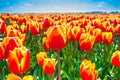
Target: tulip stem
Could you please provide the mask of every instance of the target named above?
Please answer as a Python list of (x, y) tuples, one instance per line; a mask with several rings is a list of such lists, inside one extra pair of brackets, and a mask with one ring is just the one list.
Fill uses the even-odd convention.
[(77, 41), (75, 41), (75, 47), (74, 54), (74, 58), (76, 58), (76, 54), (77, 48)]
[(6, 80), (5, 77), (5, 72), (4, 68), (5, 64), (5, 60), (3, 58), (2, 63), (3, 61), (2, 73), (2, 80)]
[(58, 80), (61, 80), (61, 75), (60, 70), (61, 72), (60, 65), (60, 51), (58, 51)]
[(50, 80), (52, 80), (52, 74), (49, 75)]
[(82, 49), (82, 61), (84, 58), (84, 51)]
[(114, 78), (112, 79), (116, 80), (116, 77), (118, 68), (116, 67), (115, 66), (114, 74)]

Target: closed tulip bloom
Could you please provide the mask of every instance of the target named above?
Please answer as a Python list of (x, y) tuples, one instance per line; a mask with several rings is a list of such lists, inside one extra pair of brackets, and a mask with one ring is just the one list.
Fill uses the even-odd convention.
[(4, 59), (3, 58), (4, 53), (4, 49), (1, 42), (0, 43), (0, 60)]
[(23, 45), (26, 40), (26, 34), (24, 33), (22, 33), (15, 29), (11, 30), (6, 34), (6, 37), (20, 37), (18, 38), (22, 41)]
[(15, 49), (9, 52), (8, 61), (8, 66), (11, 72), (15, 74), (20, 74), (25, 72), (29, 69), (30, 65), (30, 51), (25, 47), (23, 46), (19, 48), (13, 48)]
[(85, 51), (91, 50), (95, 41), (95, 37), (90, 35), (90, 33), (83, 33), (80, 38), (79, 41), (80, 48), (83, 50), (87, 50)]
[(31, 21), (29, 24), (29, 30), (32, 35), (38, 35), (40, 32), (41, 31), (40, 28), (39, 24), (35, 21)]
[(52, 28), (49, 32), (48, 34), (47, 32), (47, 36), (49, 47), (54, 50), (60, 50), (65, 47), (67, 42), (66, 31), (64, 27), (60, 26), (54, 26), (56, 27), (52, 27)]
[(106, 32), (110, 32), (114, 33), (115, 32), (115, 28), (114, 27), (110, 25), (111, 26), (107, 26), (106, 31)]
[(120, 50), (119, 52), (118, 50), (114, 52), (112, 56), (111, 61), (112, 65), (117, 66), (115, 67), (120, 67)]
[(47, 58), (47, 53), (45, 52), (39, 52), (36, 56), (37, 61), (39, 66), (43, 66), (44, 62), (44, 59)]
[(85, 60), (87, 59), (83, 60), (80, 66), (80, 78), (82, 78), (82, 80), (97, 80), (98, 71), (97, 71), (94, 63), (90, 63), (92, 62), (89, 60)]
[(53, 74), (55, 71), (55, 59), (46, 58), (44, 61), (43, 69), (45, 74)]
[(22, 33), (26, 33), (27, 29), (27, 26), (23, 24), (20, 26), (20, 32)]
[(44, 37), (43, 40), (43, 46), (45, 50), (49, 50), (49, 46), (48, 41), (46, 37)]
[(101, 29), (94, 29), (93, 34), (94, 37), (95, 35), (95, 43), (98, 43), (102, 41), (102, 33)]
[(113, 34), (111, 33), (113, 32), (103, 32), (102, 35), (102, 41), (107, 44), (111, 44), (113, 42), (114, 38)]
[(12, 74), (8, 74), (7, 79), (8, 80), (23, 80), (18, 76), (17, 75), (10, 73)]
[(23, 80), (35, 80), (33, 76), (31, 75), (27, 75), (23, 77)]
[(6, 26), (5, 22), (1, 19), (0, 20), (0, 35), (3, 31), (4, 33), (6, 29)]
[(83, 32), (84, 34), (85, 32), (86, 31), (82, 28), (75, 26), (73, 28), (72, 26), (71, 33), (71, 40), (79, 40), (79, 39)]
[(99, 27), (102, 31), (106, 31), (106, 29), (108, 25), (108, 23), (106, 22), (102, 22), (101, 24), (100, 22), (100, 27)]
[(17, 48), (22, 46), (23, 45), (21, 41), (18, 37), (6, 37), (5, 39), (4, 37), (2, 44), (3, 44), (4, 52), (4, 58), (7, 58), (9, 54), (9, 51), (13, 50), (16, 46)]
[(16, 37), (18, 34), (18, 30), (14, 29), (12, 30), (7, 31), (6, 36), (7, 37)]
[(94, 31), (95, 27), (90, 25), (87, 25), (85, 28), (86, 32), (91, 34), (92, 36), (93, 33), (93, 29)]
[(43, 22), (43, 26), (42, 24), (43, 28), (42, 26), (43, 30), (47, 30), (51, 25), (50, 20), (48, 17), (46, 17)]

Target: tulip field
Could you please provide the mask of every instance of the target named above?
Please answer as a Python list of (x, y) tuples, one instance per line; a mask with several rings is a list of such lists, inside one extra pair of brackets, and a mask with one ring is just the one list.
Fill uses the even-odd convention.
[(0, 14), (0, 80), (120, 80), (120, 14)]

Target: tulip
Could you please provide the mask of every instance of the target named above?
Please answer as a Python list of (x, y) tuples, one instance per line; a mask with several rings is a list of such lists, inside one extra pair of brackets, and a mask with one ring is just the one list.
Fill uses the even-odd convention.
[(95, 41), (95, 37), (90, 35), (90, 33), (83, 33), (80, 38), (79, 41), (80, 48), (83, 50), (87, 50), (85, 51), (91, 50)]
[(46, 58), (44, 61), (43, 69), (45, 74), (53, 74), (55, 71), (55, 60), (53, 59)]
[(107, 21), (105, 22), (100, 23), (100, 27), (99, 27), (102, 31), (106, 31), (107, 26), (109, 26), (109, 23)]
[(20, 26), (20, 32), (22, 33), (26, 33), (27, 29), (27, 26), (23, 24)]
[(82, 28), (75, 26), (73, 28), (72, 26), (71, 33), (71, 40), (79, 40), (79, 39), (83, 32), (84, 34), (85, 32), (86, 31)]
[(0, 60), (2, 60), (3, 59), (4, 51), (1, 41), (0, 44)]
[(6, 29), (6, 26), (5, 22), (1, 19), (0, 20), (0, 35), (3, 31), (4, 33)]
[(5, 33), (5, 36), (10, 35), (12, 36), (13, 35), (17, 34), (18, 30), (19, 29), (17, 29), (11, 25), (7, 26)]
[(43, 22), (43, 30), (47, 30), (51, 25), (50, 20), (48, 17), (46, 17)]
[(60, 26), (54, 26), (56, 27), (52, 27), (52, 30), (51, 28), (48, 34), (47, 32), (47, 36), (49, 47), (54, 50), (60, 50), (65, 47), (67, 42), (66, 31), (64, 27)]
[(25, 72), (29, 69), (30, 65), (30, 51), (25, 47), (23, 46), (19, 48), (14, 48), (13, 50), (9, 52), (8, 61), (8, 66), (11, 72), (15, 74), (21, 74)]
[(14, 49), (16, 46), (17, 48), (22, 46), (22, 44), (21, 40), (17, 37), (7, 37), (5, 38), (4, 38), (2, 43), (3, 45), (4, 51), (5, 49), (4, 54), (4, 58), (7, 58), (9, 54), (9, 51)]
[(43, 66), (44, 62), (44, 59), (47, 58), (47, 53), (45, 52), (39, 52), (36, 56), (37, 61), (39, 66)]
[(31, 21), (29, 24), (29, 30), (32, 35), (38, 35), (39, 34), (41, 29), (40, 28), (39, 24), (35, 21)]
[(102, 41), (107, 44), (111, 44), (113, 42), (114, 38), (113, 34), (111, 33), (113, 32), (103, 32), (102, 35)]
[(16, 37), (18, 34), (18, 30), (14, 29), (12, 30), (7, 31), (6, 36), (7, 37)]
[(17, 75), (10, 73), (12, 74), (8, 74), (7, 79), (8, 80), (23, 80), (18, 76)]
[(118, 50), (114, 52), (112, 56), (111, 61), (112, 65), (117, 66), (115, 67), (120, 67), (120, 50), (119, 52)]
[(97, 80), (98, 71), (97, 71), (94, 63), (93, 62), (92, 64), (90, 60), (85, 60), (87, 59), (83, 60), (80, 66), (80, 76), (82, 79), (83, 80)]
[(97, 28), (99, 29), (94, 29), (93, 32), (93, 36), (95, 36), (95, 43), (98, 43), (102, 41), (102, 33), (101, 29)]
[(96, 19), (93, 23), (93, 27), (94, 26), (97, 28), (99, 28), (101, 22), (100, 19)]
[(33, 76), (31, 75), (27, 75), (23, 77), (23, 80), (35, 80)]
[(49, 46), (48, 41), (46, 37), (44, 37), (43, 40), (43, 46), (45, 50), (49, 50)]
[(115, 32), (115, 28), (113, 26), (109, 26), (106, 28), (106, 32), (110, 32), (114, 33)]
[(91, 34), (92, 36), (93, 32), (93, 31), (95, 27), (90, 25), (87, 25), (85, 28), (86, 32)]
[(23, 45), (26, 40), (26, 34), (24, 33), (22, 33), (15, 29), (11, 30), (6, 34), (6, 37), (19, 37), (19, 38), (22, 42)]

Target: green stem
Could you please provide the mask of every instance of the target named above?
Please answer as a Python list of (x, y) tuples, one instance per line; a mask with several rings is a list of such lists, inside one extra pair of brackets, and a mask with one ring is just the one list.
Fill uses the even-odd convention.
[(2, 60), (3, 65), (2, 70), (2, 80), (6, 80), (5, 77), (5, 59)]
[(75, 41), (75, 45), (74, 56), (75, 60), (76, 59), (76, 55), (77, 47), (77, 41)]
[(70, 55), (72, 52), (72, 41), (70, 41)]
[(84, 58), (84, 51), (82, 49), (82, 61)]
[(118, 68), (116, 67), (115, 66), (114, 75), (113, 79), (116, 80), (117, 76), (116, 77)]
[(52, 74), (49, 75), (50, 80), (52, 80)]
[(61, 80), (61, 75), (60, 62), (60, 51), (58, 51), (57, 55), (58, 53), (58, 80)]

